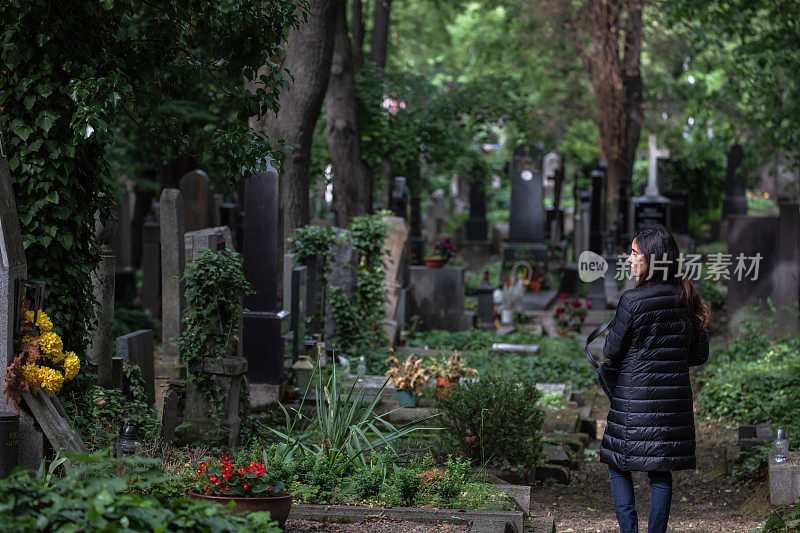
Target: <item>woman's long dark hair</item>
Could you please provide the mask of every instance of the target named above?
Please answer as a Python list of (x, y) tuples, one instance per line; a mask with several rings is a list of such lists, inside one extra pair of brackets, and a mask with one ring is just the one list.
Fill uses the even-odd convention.
[(645, 274), (638, 277), (635, 287), (639, 287), (649, 282), (666, 281), (676, 286), (676, 305), (680, 305), (680, 299), (684, 300), (688, 315), (692, 319), (690, 325), (702, 331), (707, 328), (710, 320), (711, 308), (702, 301), (699, 293), (691, 282), (683, 273), (678, 274), (680, 253), (677, 243), (671, 233), (662, 225), (655, 225), (643, 228), (634, 237), (638, 248), (646, 263)]

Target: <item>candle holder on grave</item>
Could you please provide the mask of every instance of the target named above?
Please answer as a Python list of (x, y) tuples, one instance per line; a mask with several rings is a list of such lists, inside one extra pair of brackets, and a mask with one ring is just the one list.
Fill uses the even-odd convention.
[[(43, 299), (46, 283), (42, 281), (29, 280), (22, 278), (17, 280), (16, 287), (16, 306), (14, 319), (16, 325), (15, 336), (15, 340), (19, 341), (24, 336), (36, 336), (40, 333), (37, 324), (39, 313), (42, 308)], [(28, 301), (32, 307), (26, 310), (34, 312), (33, 326), (29, 329), (24, 327), (23, 310)], [(33, 291), (33, 297), (29, 299), (28, 295), (30, 291)]]

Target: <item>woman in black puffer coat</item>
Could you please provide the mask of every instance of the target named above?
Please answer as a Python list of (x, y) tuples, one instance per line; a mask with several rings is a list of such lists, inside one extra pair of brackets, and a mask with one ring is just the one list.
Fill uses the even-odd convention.
[(647, 471), (652, 489), (648, 533), (666, 532), (672, 493), (672, 471), (696, 468), (693, 404), (689, 367), (704, 364), (708, 357), (709, 345), (707, 328), (711, 309), (704, 304), (695, 288), (679, 269), (679, 250), (674, 238), (663, 226), (650, 226), (639, 232), (633, 240), (628, 261), (637, 280), (634, 288), (623, 293), (619, 301), (615, 319), (606, 337), (603, 352), (610, 365), (620, 370), (601, 445), (600, 460), (608, 465), (615, 510), (622, 533), (638, 532), (638, 522), (633, 494), (631, 471)]

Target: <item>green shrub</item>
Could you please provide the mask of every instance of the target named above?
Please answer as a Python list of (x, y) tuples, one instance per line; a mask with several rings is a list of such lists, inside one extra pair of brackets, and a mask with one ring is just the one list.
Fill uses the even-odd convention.
[(416, 498), (420, 490), (420, 470), (417, 468), (406, 468), (395, 466), (393, 481), (393, 487), (404, 506), (413, 506)]
[(434, 489), (442, 497), (446, 499), (452, 499), (457, 497), (461, 492), (469, 477), (469, 469), (472, 462), (468, 459), (464, 460), (448, 455), (443, 476), (437, 479)]
[(4, 503), (0, 508), (0, 530), (7, 532), (49, 531), (72, 532), (84, 531), (173, 532), (237, 532), (264, 531), (275, 533), (280, 531), (275, 522), (270, 522), (269, 513), (260, 512), (242, 516), (223, 514), (215, 504), (203, 502), (193, 502), (183, 498), (168, 498), (151, 492), (155, 485), (170, 482), (157, 467), (159, 460), (138, 458), (109, 459), (107, 449), (91, 455), (70, 456), (73, 465), (62, 477), (55, 474), (57, 464), (45, 465), (37, 471), (19, 467), (7, 478), (0, 481), (0, 498)]
[(699, 283), (704, 302), (714, 310), (718, 310), (724, 307), (726, 300), (725, 296), (718, 287), (716, 282), (702, 278)]
[(540, 432), (544, 419), (544, 413), (539, 405), (542, 393), (531, 380), (518, 383), (513, 379), (483, 375), (479, 381), (460, 384), (451, 388), (451, 392), (440, 400), (439, 404), (450, 430), (442, 433), (450, 443), (460, 449), (465, 456), (482, 461), (507, 462), (527, 467), (533, 465), (539, 457), (541, 447)]
[(380, 470), (370, 466), (358, 470), (353, 477), (353, 489), (360, 499), (367, 499), (378, 495), (383, 484), (384, 478)]

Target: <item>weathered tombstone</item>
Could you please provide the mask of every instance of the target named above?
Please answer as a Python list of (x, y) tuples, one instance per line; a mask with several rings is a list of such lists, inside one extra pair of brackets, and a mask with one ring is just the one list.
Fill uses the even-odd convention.
[[(182, 317), (185, 306), (185, 283), (182, 279), (185, 263), (183, 202), (181, 192), (176, 189), (163, 189), (160, 200), (160, 220), (161, 270), (162, 292), (162, 338), (163, 354), (162, 359), (165, 369), (179, 367), (181, 362), (178, 342), (182, 329)], [(158, 377), (178, 377), (167, 370), (158, 370)]]
[(201, 250), (208, 249), (216, 250), (223, 249), (233, 249), (233, 241), (230, 229), (225, 225), (220, 227), (211, 227), (193, 231), (189, 231), (184, 234), (185, 258), (186, 262), (193, 261)]
[(486, 217), (487, 204), (484, 180), (481, 178), (480, 169), (474, 168), (470, 180), (469, 203), (469, 216), (466, 222), (466, 239), (469, 244), (487, 244), (488, 238), (488, 221)]
[(408, 254), (407, 245), (409, 230), (404, 218), (395, 216), (385, 216), (383, 220), (388, 229), (383, 248), (386, 252), (384, 260), (384, 283), (386, 290), (386, 297), (384, 301), (384, 309), (386, 318), (384, 328), (384, 332), (390, 343), (395, 339), (398, 332), (403, 329), (404, 325), (399, 319), (400, 315), (404, 315), (404, 308), (400, 313), (399, 306), (402, 292), (405, 288), (407, 276), (407, 270)]
[(161, 291), (160, 228), (159, 221), (149, 220), (144, 223), (143, 229), (142, 260), (142, 278), (141, 303), (144, 311), (153, 318), (158, 319), (161, 315)]
[[(729, 226), (727, 236), (728, 249), (726, 254), (714, 256), (709, 255), (705, 260), (706, 264), (717, 263), (726, 277), (719, 277), (720, 282), (727, 282), (726, 310), (731, 331), (737, 331), (739, 323), (750, 318), (750, 306), (759, 305), (763, 308), (767, 305), (767, 299), (776, 295), (775, 275), (778, 253), (776, 248), (764, 245), (764, 243), (779, 242), (779, 217), (749, 217), (745, 215), (729, 215), (728, 222)], [(754, 266), (757, 271), (734, 273), (740, 253), (744, 259), (743, 264), (746, 270)]]
[(390, 189), (389, 208), (396, 216), (404, 218), (408, 216), (407, 212), (408, 192), (408, 188), (406, 184), (406, 178), (402, 176), (394, 176), (392, 186)]
[(451, 331), (460, 331), (472, 328), (474, 313), (465, 312), (465, 266), (445, 266), (441, 268), (429, 268), (422, 266), (409, 266), (410, 279), (412, 314), (418, 314), (422, 321), (421, 330), (436, 329), (443, 329)]
[(542, 178), (542, 162), (539, 151), (523, 146), (515, 149), (511, 165), (511, 192), (509, 242), (504, 248), (503, 257), (503, 271), (506, 272), (519, 259), (528, 261), (534, 268), (538, 268), (543, 272), (547, 270), (547, 249), (543, 242), (545, 237), (544, 226), (544, 212)]
[(176, 390), (170, 387), (164, 394), (160, 439), (162, 443), (169, 443), (173, 441), (175, 437), (175, 430), (179, 424), (178, 417), (178, 394)]
[(113, 343), (112, 339), (114, 316), (115, 270), (115, 258), (111, 250), (110, 244), (115, 232), (116, 222), (111, 216), (104, 226), (99, 218), (99, 214), (95, 214), (95, 234), (101, 248), (100, 261), (91, 276), (92, 281), (94, 298), (99, 304), (95, 318), (95, 328), (89, 335), (90, 343), (87, 351), (90, 361), (97, 365), (98, 383), (104, 387), (110, 387), (112, 383), (112, 376), (111, 359), (113, 355)]
[(306, 303), (304, 299), (306, 292), (307, 267), (303, 266), (293, 267), (290, 273), (290, 289), (288, 295), (290, 300), (285, 305), (290, 311), (290, 327), (292, 334), (292, 362), (297, 361), (298, 357), (303, 350), (303, 343), (305, 336)]
[(669, 218), (670, 200), (660, 194), (657, 181), (658, 173), (658, 159), (669, 157), (669, 150), (657, 148), (657, 139), (655, 134), (649, 134), (649, 149), (648, 181), (644, 196), (633, 198), (634, 220), (634, 232), (638, 232), (641, 228), (659, 224), (671, 230), (671, 222)]
[(147, 397), (147, 402), (151, 405), (155, 405), (154, 364), (154, 353), (153, 330), (145, 329), (124, 335), (116, 338), (116, 347), (117, 355), (125, 362), (136, 365), (141, 369), (144, 386)]
[(334, 298), (351, 298), (356, 289), (359, 257), (354, 251), (352, 238), (348, 231), (335, 228), (338, 236), (330, 249), (328, 261), (329, 273), (327, 280), (328, 295), (326, 302), (324, 328), (325, 326), (324, 337), (326, 346), (336, 346), (338, 338), (338, 325), (334, 308)]
[(780, 332), (787, 336), (796, 336), (800, 331), (798, 319), (798, 299), (800, 292), (800, 257), (798, 229), (800, 222), (798, 215), (798, 203), (779, 196), (778, 241), (776, 256), (777, 263), (774, 276), (774, 289), (773, 298), (775, 306), (779, 311), (776, 315), (776, 321)]
[(745, 158), (744, 150), (741, 145), (736, 144), (728, 151), (727, 156), (726, 178), (725, 185), (725, 196), (723, 200), (722, 215), (722, 220), (726, 219), (731, 215), (747, 215), (747, 203), (745, 194), (746, 180), (744, 176), (737, 172)]
[(429, 211), (430, 230), (429, 232), (432, 238), (437, 242), (440, 237), (447, 219), (447, 213), (446, 204), (444, 196), (444, 191), (441, 189), (436, 189), (431, 195)]
[(409, 249), (410, 264), (415, 265), (420, 265), (424, 264), (424, 259), (425, 239), (422, 233), (421, 204), (420, 191), (422, 187), (421, 179), (418, 167), (411, 179), (415, 180), (417, 184), (412, 190), (409, 207), (410, 212), (409, 219), (410, 228)]
[(180, 178), (180, 189), (184, 206), (184, 230), (188, 232), (203, 229), (213, 225), (216, 217), (214, 215), (215, 206), (214, 197), (208, 175), (203, 170), (193, 170)]
[(565, 293), (571, 296), (577, 295), (577, 283), (579, 278), (578, 265), (573, 263), (571, 263), (564, 266), (562, 279), (559, 293)]
[(495, 288), (489, 281), (488, 270), (484, 274), (481, 284), (477, 287), (478, 307), (477, 315), (479, 328), (486, 330), (494, 330), (494, 320), (495, 316), (494, 307), (493, 295)]
[(243, 233), (243, 256), (245, 277), (254, 285), (255, 293), (244, 300), (248, 310), (243, 317), (243, 353), (248, 363), (247, 374), (251, 384), (251, 398), (255, 397), (255, 404), (267, 403), (267, 398), (277, 397), (276, 386), (283, 376), (284, 358), (284, 326), (288, 329), (288, 312), (277, 311), (277, 298), (281, 257), (278, 250), (279, 195), (277, 171), (271, 167), (266, 171), (253, 173), (245, 183), (244, 196), (245, 215)]

